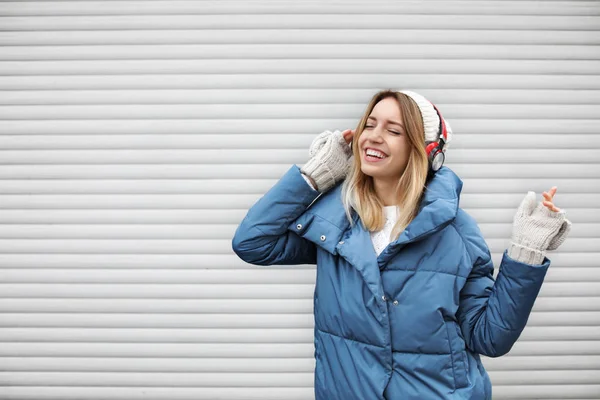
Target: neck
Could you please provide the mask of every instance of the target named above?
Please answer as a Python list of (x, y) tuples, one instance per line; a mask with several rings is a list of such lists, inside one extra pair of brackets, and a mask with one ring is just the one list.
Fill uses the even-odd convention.
[(393, 182), (381, 180), (382, 179), (373, 178), (373, 180), (375, 191), (379, 199), (383, 202), (384, 206), (392, 206), (398, 204), (398, 200), (396, 196), (396, 192), (395, 187), (398, 182)]

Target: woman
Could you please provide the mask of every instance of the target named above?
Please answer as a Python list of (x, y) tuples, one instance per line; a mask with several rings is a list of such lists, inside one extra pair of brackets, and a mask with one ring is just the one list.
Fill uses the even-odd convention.
[(236, 231), (232, 243), (233, 250), (244, 261), (258, 265), (289, 264), (317, 264), (314, 298), (315, 394), (316, 400), (427, 399), (492, 399), (491, 383), (480, 359), (480, 354), (495, 358), (509, 351), (523, 330), (550, 263), (544, 252), (557, 248), (565, 239), (571, 227), (564, 210), (557, 208), (553, 202), (556, 186), (544, 193), (545, 201), (536, 206), (535, 192), (530, 191), (521, 203), (513, 220), (512, 241), (503, 255), (499, 273), (494, 280), (491, 255), (476, 221), (458, 206), (463, 182), (450, 168), (441, 165), (452, 134), (450, 127), (433, 104), (415, 92), (383, 90), (375, 94), (355, 130), (324, 132), (313, 140), (309, 152), (310, 160), (301, 168), (293, 165), (276, 184), (252, 206)]

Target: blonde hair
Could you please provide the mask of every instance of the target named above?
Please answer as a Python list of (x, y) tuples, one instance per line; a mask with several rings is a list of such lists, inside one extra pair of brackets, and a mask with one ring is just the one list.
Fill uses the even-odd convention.
[(363, 173), (361, 169), (361, 155), (358, 146), (358, 139), (364, 130), (368, 118), (376, 104), (385, 98), (394, 97), (398, 102), (407, 137), (411, 147), (407, 165), (396, 186), (396, 202), (400, 208), (398, 212), (398, 218), (392, 230), (390, 241), (396, 240), (403, 231), (417, 215), (426, 184), (428, 163), (425, 147), (424, 128), (421, 113), (416, 103), (407, 95), (390, 89), (384, 89), (376, 93), (370, 101), (355, 130), (352, 146), (353, 156), (351, 166), (341, 188), (341, 196), (346, 215), (352, 227), (351, 207), (355, 210), (365, 228), (370, 231), (376, 231), (382, 229), (385, 223), (385, 216), (383, 210), (384, 204), (376, 195), (372, 177)]

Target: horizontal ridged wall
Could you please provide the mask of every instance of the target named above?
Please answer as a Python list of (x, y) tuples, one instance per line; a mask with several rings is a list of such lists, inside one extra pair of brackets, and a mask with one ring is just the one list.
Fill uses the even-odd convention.
[(148, 399), (313, 400), (313, 315), (314, 266), (258, 267), (244, 263), (231, 250), (231, 237), (249, 207), (273, 185), (292, 164), (304, 164), (312, 138), (325, 129), (354, 128), (374, 91), (383, 88), (410, 88), (428, 97), (439, 106), (455, 131), (446, 163), (465, 181), (460, 206), (477, 219), (497, 266), (510, 239), (513, 215), (528, 189), (540, 193), (558, 185), (556, 201), (575, 225), (566, 243), (548, 255), (553, 262), (524, 333), (507, 356), (483, 360), (493, 381), (494, 399), (600, 399), (600, 209), (600, 3), (595, 1), (225, 1), (31, 1), (0, 2), (0, 399)]

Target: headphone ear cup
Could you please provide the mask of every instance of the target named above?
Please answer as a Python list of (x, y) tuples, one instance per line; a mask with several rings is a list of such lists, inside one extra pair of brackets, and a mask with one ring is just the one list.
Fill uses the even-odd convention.
[(442, 167), (445, 160), (445, 155), (442, 150), (438, 150), (432, 155), (431, 168), (431, 169), (435, 171), (436, 172)]
[(429, 172), (433, 173), (440, 169), (444, 163), (445, 157), (444, 153), (441, 149), (441, 146), (439, 142), (433, 142), (428, 145), (426, 149), (428, 157), (428, 168)]
[(426, 147), (426, 153), (430, 164), (430, 166), (432, 162), (435, 155), (439, 148), (439, 143), (437, 142), (430, 142)]
[(432, 142), (431, 142), (426, 145), (426, 153), (428, 157), (439, 147), (439, 143), (436, 141)]

